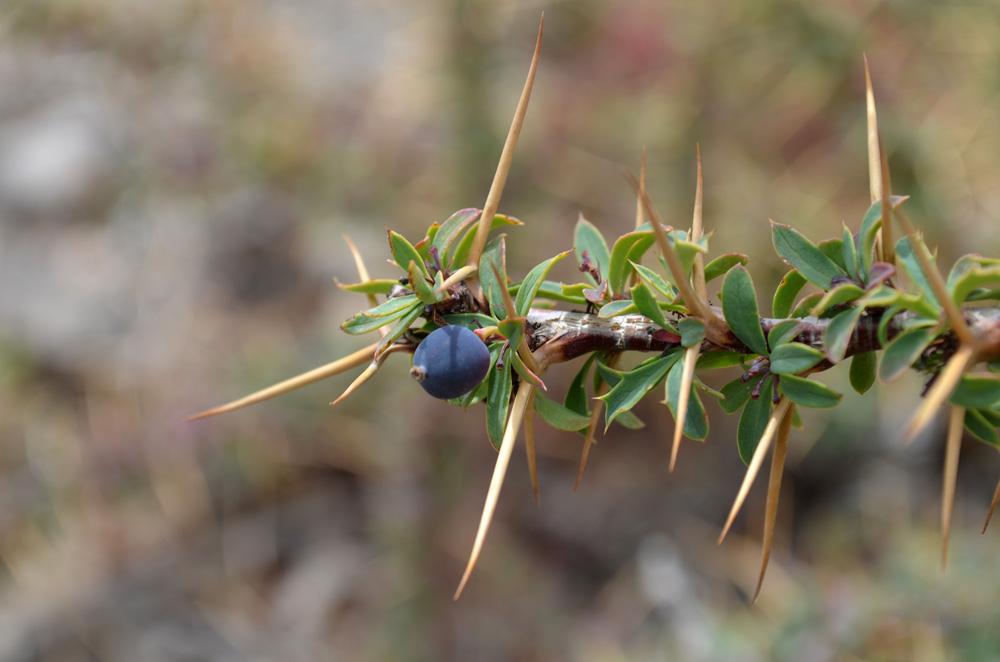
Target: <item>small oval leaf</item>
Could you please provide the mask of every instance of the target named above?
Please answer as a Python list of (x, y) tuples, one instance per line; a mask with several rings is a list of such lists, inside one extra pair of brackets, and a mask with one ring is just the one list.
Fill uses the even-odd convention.
[(740, 265), (730, 270), (723, 283), (723, 312), (726, 320), (734, 334), (752, 351), (763, 356), (767, 356), (767, 344), (760, 322), (756, 295), (751, 278), (744, 266)]
[(791, 375), (783, 375), (779, 381), (779, 387), (783, 394), (792, 402), (802, 406), (816, 408), (828, 408), (836, 406), (843, 396), (822, 383)]
[(791, 342), (779, 346), (772, 351), (770, 359), (770, 369), (772, 373), (783, 374), (796, 374), (811, 368), (821, 361), (826, 358), (823, 351), (801, 343)]

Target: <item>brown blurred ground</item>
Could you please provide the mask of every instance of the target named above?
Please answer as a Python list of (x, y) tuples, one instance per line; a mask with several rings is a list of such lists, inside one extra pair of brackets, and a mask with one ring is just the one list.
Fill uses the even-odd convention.
[[(0, 660), (669, 660), (997, 659), (997, 529), (978, 534), (1000, 465), (992, 452), (969, 440), (963, 455), (949, 568), (942, 574), (937, 530), (941, 455), (937, 433), (903, 450), (894, 440), (917, 401), (920, 383), (912, 378), (813, 416), (793, 435), (772, 565), (758, 606), (746, 604), (757, 575), (763, 494), (758, 486), (724, 546), (714, 542), (743, 471), (732, 439), (735, 422), (716, 414), (707, 444), (685, 443), (675, 475), (666, 472), (670, 418), (654, 401), (640, 407), (645, 430), (613, 433), (595, 449), (579, 493), (571, 493), (581, 443), (574, 435), (545, 430), (539, 440), (542, 502), (535, 508), (523, 460), (513, 464), (481, 563), (460, 603), (450, 601), (473, 538), (493, 461), (479, 408), (464, 412), (427, 400), (395, 361), (336, 409), (326, 406), (353, 378), (349, 374), (224, 418), (184, 425), (183, 417), (346, 354), (363, 344), (337, 328), (365, 302), (332, 286), (356, 277), (340, 233), (350, 233), (376, 276), (388, 277), (385, 225), (417, 239), (430, 223), (483, 201), (529, 58), (539, 14), (546, 11), (546, 37), (534, 96), (501, 209), (528, 223), (508, 236), (512, 274), (565, 249), (580, 211), (614, 237), (630, 225), (635, 203), (619, 171), (648, 150), (649, 188), (663, 218), (684, 225), (693, 203), (695, 144), (702, 148), (713, 253), (744, 251), (763, 301), (783, 271), (771, 249), (767, 218), (793, 224), (816, 241), (857, 225), (868, 204), (862, 54), (868, 53), (895, 182), (946, 265), (962, 252), (1000, 253), (1000, 113), (1000, 12), (996, 5), (925, 2), (735, 3), (410, 1), (12, 0), (0, 9)], [(547, 379), (558, 394), (574, 372), (568, 366)], [(831, 385), (848, 391), (845, 375), (834, 373)]]

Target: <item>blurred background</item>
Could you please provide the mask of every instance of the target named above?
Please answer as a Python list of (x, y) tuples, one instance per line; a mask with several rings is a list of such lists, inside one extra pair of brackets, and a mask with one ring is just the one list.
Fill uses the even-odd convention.
[[(385, 227), (414, 239), (459, 208), (482, 205), (524, 77), (543, 9), (546, 25), (539, 75), (500, 210), (528, 223), (507, 237), (512, 275), (570, 247), (572, 228), (580, 212), (614, 238), (633, 224), (635, 202), (619, 168), (637, 171), (645, 147), (650, 195), (665, 221), (687, 226), (693, 205), (696, 144), (705, 160), (705, 226), (716, 231), (711, 252), (746, 252), (765, 312), (783, 267), (771, 248), (767, 218), (794, 225), (814, 240), (840, 235), (843, 222), (856, 229), (869, 203), (862, 53), (868, 55), (896, 192), (911, 194), (908, 209), (946, 265), (964, 252), (1000, 253), (1000, 113), (1000, 8), (996, 4), (846, 0), (807, 6), (788, 0), (754, 2), (395, 0), (7, 0), (0, 12), (0, 660), (149, 660), (987, 660), (999, 657), (997, 527), (979, 535), (1000, 467), (994, 451), (968, 439), (964, 444), (949, 563), (942, 573), (940, 531), (941, 425), (905, 449), (896, 440), (923, 386), (915, 376), (857, 398), (839, 369), (825, 380), (846, 394), (839, 409), (809, 414), (791, 439), (771, 564), (759, 603), (748, 604), (758, 575), (765, 478), (760, 478), (725, 544), (714, 543), (745, 470), (735, 451), (735, 422), (712, 405), (709, 441), (683, 443), (676, 473), (667, 472), (672, 419), (654, 396), (635, 410), (648, 423), (642, 431), (613, 428), (593, 451), (579, 491), (573, 494), (581, 438), (539, 426), (541, 505), (534, 506), (524, 455), (517, 450), (481, 561), (460, 603), (451, 600), (472, 543), (494, 460), (480, 407), (463, 412), (426, 397), (396, 359), (336, 409), (327, 406), (355, 377), (349, 373), (240, 412), (185, 425), (184, 417), (348, 354), (366, 343), (338, 329), (366, 301), (333, 286), (357, 278), (341, 233), (350, 233), (375, 277), (390, 277)], [(576, 368), (568, 364), (546, 376), (551, 392), (561, 394)], [(568, 263), (556, 278), (576, 278)]]

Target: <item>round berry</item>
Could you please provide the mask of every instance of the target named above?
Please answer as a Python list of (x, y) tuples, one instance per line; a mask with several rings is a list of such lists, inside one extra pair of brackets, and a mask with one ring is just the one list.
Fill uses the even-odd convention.
[(410, 374), (431, 396), (442, 399), (452, 399), (467, 394), (479, 385), (490, 369), (490, 353), (483, 341), (472, 331), (465, 327), (454, 325), (448, 325), (434, 330), (422, 340), (415, 350)]

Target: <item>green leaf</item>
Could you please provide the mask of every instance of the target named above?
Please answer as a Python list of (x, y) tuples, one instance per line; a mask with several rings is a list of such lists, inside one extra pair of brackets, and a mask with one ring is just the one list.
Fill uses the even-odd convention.
[(824, 353), (820, 350), (804, 344), (795, 342), (790, 342), (779, 346), (772, 351), (770, 358), (770, 369), (772, 373), (783, 374), (796, 374), (811, 368), (821, 361), (826, 358)]
[(411, 325), (418, 319), (423, 312), (424, 306), (418, 301), (404, 314), (381, 340), (375, 351), (374, 356), (376, 359), (393, 343), (408, 330)]
[(940, 314), (940, 309), (920, 292), (913, 294), (885, 285), (881, 285), (865, 296), (864, 301), (867, 308), (877, 307), (888, 308), (895, 308), (899, 310), (910, 310), (922, 316), (936, 321)]
[[(609, 366), (605, 362), (607, 355), (601, 355), (595, 363), (597, 369), (594, 376), (594, 382), (593, 387), (595, 391), (599, 389), (602, 382), (607, 384), (612, 388), (620, 382), (624, 373)], [(641, 365), (648, 364), (648, 360)]]
[(608, 318), (620, 315), (638, 313), (638, 308), (631, 299), (625, 299), (612, 301), (602, 306), (598, 312), (598, 316), (602, 318)]
[[(454, 265), (463, 266), (466, 264), (477, 230), (478, 224), (475, 224), (466, 231), (464, 236), (457, 244), (453, 244), (452, 256), (449, 259), (449, 263)], [(500, 214), (496, 214), (491, 224), (491, 232), (500, 227), (507, 226), (520, 226), (524, 224), (521, 221), (513, 217)]]
[(517, 348), (520, 344), (524, 332), (525, 322), (525, 318), (514, 318), (508, 317), (497, 324), (500, 333), (510, 344), (512, 348)]
[(498, 319), (504, 319), (508, 313), (504, 305), (503, 292), (506, 283), (498, 279), (497, 272), (499, 272), (501, 278), (506, 279), (505, 248), (505, 234), (501, 234), (489, 242), (485, 248), (480, 260), (478, 273), (484, 294), (490, 307), (490, 313)]
[(966, 301), (1000, 300), (1000, 289), (984, 288), (977, 288), (966, 297)]
[(768, 346), (771, 348), (772, 352), (781, 345), (792, 341), (800, 332), (803, 326), (801, 321), (793, 319), (788, 319), (778, 323), (768, 332), (767, 336)]
[(756, 400), (750, 399), (744, 408), (739, 421), (737, 432), (737, 439), (739, 455), (745, 464), (749, 465), (758, 444), (766, 428), (771, 412), (770, 388), (773, 377), (768, 375), (761, 390), (761, 396)]
[(542, 418), (551, 426), (557, 429), (568, 431), (577, 431), (586, 429), (590, 422), (589, 416), (582, 415), (548, 398), (540, 392), (535, 392), (535, 409)]
[(623, 411), (616, 417), (615, 422), (629, 430), (638, 430), (644, 428), (645, 426), (644, 422), (640, 419), (631, 411)]
[(606, 408), (606, 427), (610, 425), (621, 412), (631, 409), (646, 393), (657, 385), (666, 375), (669, 370), (677, 361), (682, 352), (678, 350), (643, 364), (630, 371), (623, 374), (621, 380), (612, 387), (610, 391), (599, 398), (605, 402)]
[(585, 386), (587, 377), (592, 367), (596, 357), (596, 354), (591, 354), (574, 377), (567, 390), (564, 403), (568, 409), (580, 415), (589, 416), (589, 403)]
[(779, 381), (779, 387), (782, 393), (792, 402), (802, 406), (816, 408), (828, 408), (836, 406), (843, 396), (824, 384), (807, 379), (791, 375), (782, 375)]
[[(544, 279), (539, 285), (534, 297), (532, 307), (539, 307), (537, 302), (540, 299), (570, 303), (580, 306), (586, 306), (588, 302), (581, 292), (590, 285), (583, 283), (568, 285)], [(517, 283), (509, 286), (509, 291), (511, 295), (516, 297), (520, 290), (523, 283)]]
[(415, 294), (392, 298), (371, 309), (357, 314), (342, 324), (341, 328), (347, 333), (354, 335), (361, 334), (381, 327), (406, 315), (412, 306), (420, 304)]
[(744, 266), (737, 266), (730, 270), (723, 283), (723, 312), (726, 320), (734, 334), (752, 351), (763, 356), (767, 356), (767, 345), (760, 323), (756, 296), (751, 278)]
[(789, 317), (795, 300), (802, 288), (807, 282), (805, 278), (796, 270), (791, 270), (784, 277), (776, 290), (773, 300), (772, 309), (772, 315), (776, 318), (784, 318)]
[(471, 330), (498, 325), (499, 321), (492, 317), (481, 313), (455, 313), (451, 314), (446, 314), (441, 317), (449, 324), (463, 326)]
[[(691, 439), (704, 440), (708, 433), (708, 421), (706, 411), (694, 388), (689, 390), (687, 411), (683, 425), (683, 434)], [(668, 374), (666, 386), (667, 396), (667, 403), (672, 415), (676, 418), (679, 406), (683, 367), (686, 357), (676, 362)]]
[[(707, 237), (702, 237), (697, 243), (687, 240), (687, 232), (679, 230), (674, 230), (666, 232), (668, 240), (675, 251), (684, 269), (686, 275), (690, 276), (695, 256), (700, 253), (703, 254), (707, 253)], [(662, 255), (659, 260), (666, 271), (670, 274), (670, 269)]]
[(438, 228), (430, 244), (437, 249), (442, 265), (448, 266), (448, 253), (452, 245), (464, 231), (470, 227), (479, 216), (482, 210), (474, 208), (467, 208), (455, 212)]
[(374, 279), (358, 283), (348, 284), (343, 284), (337, 283), (339, 289), (353, 293), (368, 294), (387, 294), (396, 286), (400, 284), (398, 279)]
[(518, 316), (524, 317), (530, 309), (536, 293), (545, 277), (554, 265), (560, 261), (570, 253), (570, 251), (565, 251), (549, 259), (533, 268), (527, 275), (522, 282), (517, 292), (515, 303), (515, 308)]
[(1000, 378), (990, 376), (970, 375), (964, 375), (950, 397), (950, 402), (970, 409), (995, 408), (1000, 404)]
[(793, 318), (802, 318), (811, 316), (812, 310), (825, 294), (821, 292), (816, 292), (802, 298), (795, 306), (790, 315)]
[(896, 379), (912, 365), (936, 336), (935, 329), (931, 327), (923, 327), (904, 331), (897, 336), (885, 347), (879, 368), (879, 379), (884, 382), (890, 382)]
[(849, 275), (859, 281), (863, 280), (860, 274), (857, 247), (855, 243), (853, 235), (849, 228), (845, 224), (843, 228), (842, 248), (844, 265)]
[[(494, 448), (499, 450), (503, 437), (512, 388), (512, 374), (510, 357), (507, 356), (503, 364), (496, 364), (488, 375), (487, 396), (487, 430), (489, 439)], [(508, 353), (514, 349), (507, 349)]]
[(706, 283), (726, 273), (732, 268), (738, 264), (744, 266), (748, 263), (749, 258), (745, 255), (737, 253), (729, 253), (720, 256), (710, 261), (705, 267), (704, 273)]
[[(599, 272), (604, 278), (608, 277), (610, 262), (610, 252), (607, 244), (601, 232), (591, 223), (584, 218), (581, 213), (575, 228), (574, 235), (575, 250), (578, 261), (581, 266), (584, 261), (583, 254), (586, 250), (592, 262), (596, 264)], [(591, 276), (587, 274), (588, 279), (593, 280)], [(594, 281), (594, 286), (598, 283)]]
[(701, 344), (704, 338), (705, 328), (704, 323), (699, 320), (688, 317), (679, 321), (678, 327), (681, 337), (681, 344), (686, 348)]
[(639, 262), (643, 254), (651, 247), (655, 240), (654, 232), (646, 230), (630, 232), (618, 238), (612, 247), (608, 275), (609, 286), (613, 294), (621, 294), (627, 290), (628, 281), (632, 271), (632, 262)]
[(964, 419), (965, 428), (974, 436), (980, 440), (994, 447), (1000, 447), (1000, 438), (995, 427), (980, 410), (974, 409), (966, 409)]
[(844, 282), (827, 291), (817, 304), (813, 308), (811, 312), (813, 316), (819, 316), (834, 306), (854, 301), (865, 295), (865, 291), (855, 283), (849, 282)]
[(739, 410), (750, 398), (751, 392), (754, 386), (760, 379), (758, 378), (744, 383), (740, 377), (723, 386), (720, 391), (724, 397), (720, 402), (720, 406), (726, 414), (732, 414)]
[(1000, 411), (993, 409), (984, 408), (978, 410), (978, 413), (986, 419), (993, 427), (1000, 427)]
[(947, 288), (956, 303), (960, 304), (966, 301), (971, 293), (990, 283), (1000, 282), (1000, 260), (989, 259), (976, 255), (964, 255), (956, 262), (948, 276), (947, 283)]
[[(670, 329), (671, 331), (676, 332), (676, 330), (665, 318), (657, 300), (650, 290), (649, 286), (645, 282), (641, 282), (631, 288), (632, 300), (640, 314), (650, 319), (653, 323), (662, 328)], [(604, 316), (604, 309), (602, 307), (601, 316)]]
[(430, 276), (423, 258), (414, 247), (401, 235), (391, 230), (388, 232), (391, 252), (396, 265), (406, 272), (411, 262), (415, 262), (417, 264), (424, 276), (429, 278)]
[[(861, 262), (864, 268), (864, 278), (866, 278), (875, 260), (874, 249), (879, 230), (882, 225), (882, 200), (876, 200), (869, 208), (864, 216), (859, 234), (862, 246), (861, 253)], [(894, 209), (907, 200), (909, 196), (890, 196), (890, 205)]]
[(512, 351), (509, 355), (513, 366), (515, 370), (523, 382), (528, 383), (532, 385), (541, 391), (548, 390), (541, 378), (526, 365), (521, 357), (516, 351)]
[(839, 275), (845, 275), (838, 265), (829, 258), (823, 252), (800, 233), (789, 226), (772, 221), (772, 236), (773, 244), (777, 253), (788, 265), (797, 270), (808, 280), (825, 290), (830, 287), (832, 278)]
[(411, 261), (407, 270), (410, 286), (417, 295), (421, 302), (428, 305), (432, 305), (441, 301), (445, 298), (446, 292), (435, 292), (435, 288), (427, 279), (422, 269), (418, 266), (416, 262)]
[(641, 280), (656, 290), (662, 295), (671, 299), (675, 298), (678, 293), (676, 288), (671, 284), (666, 281), (656, 272), (640, 264), (632, 262), (631, 264)]
[(824, 336), (823, 347), (827, 357), (833, 363), (838, 363), (843, 360), (851, 337), (864, 309), (859, 307), (849, 308), (840, 312), (831, 319)]
[(846, 275), (847, 269), (844, 260), (844, 252), (842, 239), (838, 238), (823, 240), (817, 244), (817, 248), (825, 255)]
[[(896, 245), (896, 252), (897, 258), (907, 272), (914, 284), (916, 291), (928, 299), (938, 312), (941, 307), (939, 302), (933, 291), (930, 282), (926, 276), (914, 251), (917, 250), (912, 243), (909, 236), (900, 239)], [(922, 239), (918, 239), (920, 250), (927, 251), (926, 255), (930, 255)], [(932, 265), (935, 259), (930, 256)]]
[(877, 366), (877, 357), (875, 352), (864, 352), (853, 356), (850, 366), (849, 373), (851, 386), (857, 392), (862, 395), (868, 391), (874, 384), (876, 378)]
[(709, 370), (732, 367), (741, 364), (744, 355), (726, 351), (708, 351), (700, 355), (696, 367), (699, 370)]

